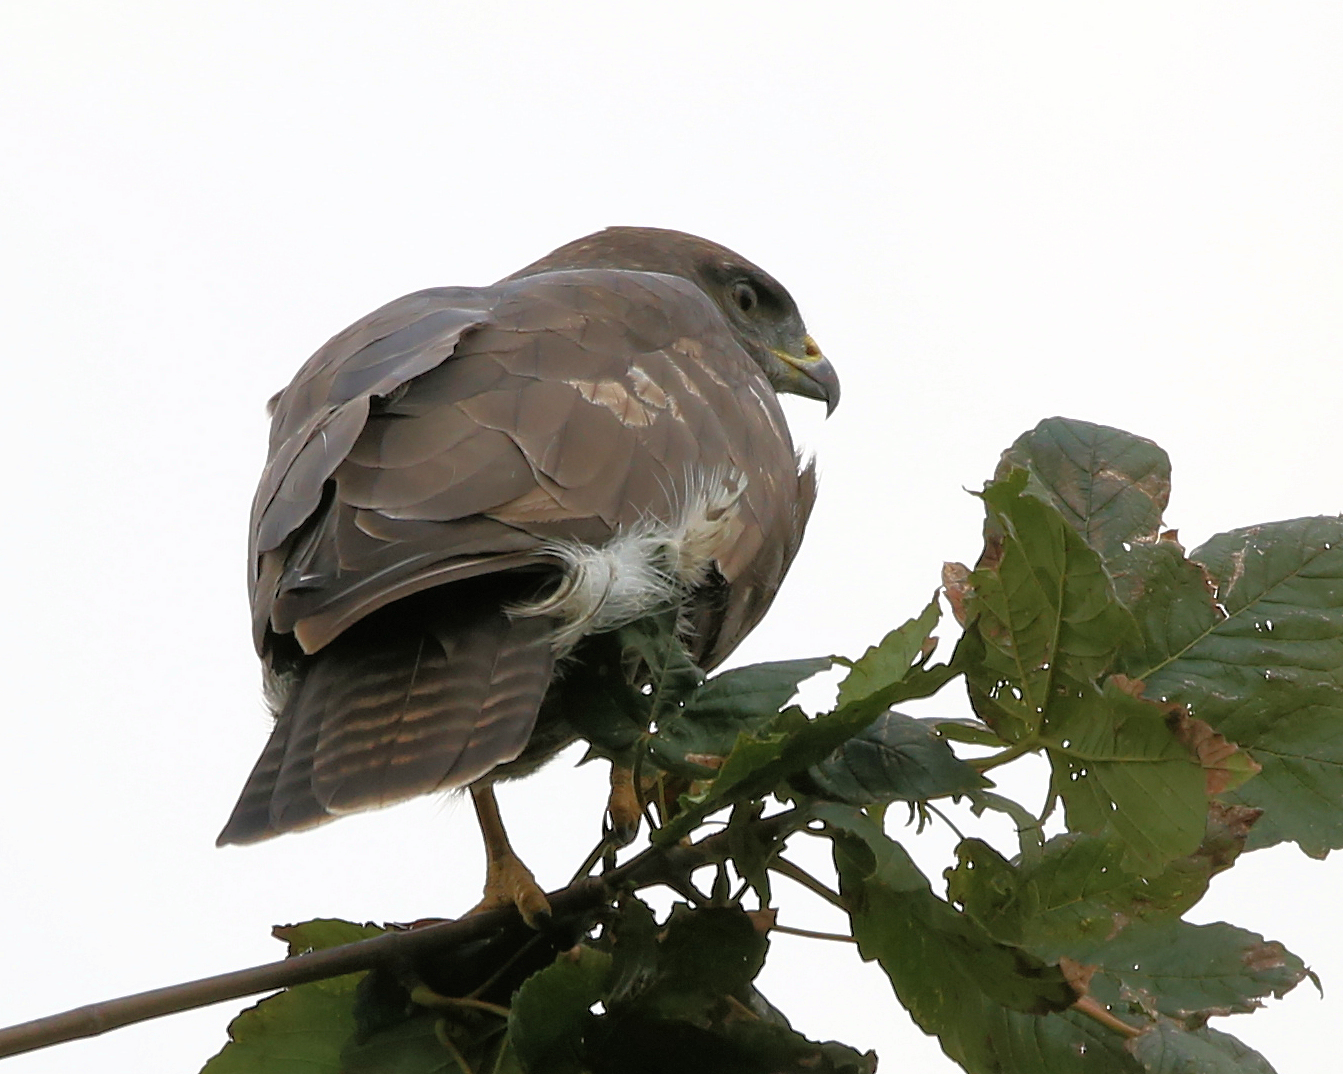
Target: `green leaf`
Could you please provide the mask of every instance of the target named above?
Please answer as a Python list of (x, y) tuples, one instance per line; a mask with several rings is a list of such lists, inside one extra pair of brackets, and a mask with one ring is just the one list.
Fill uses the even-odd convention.
[(1216, 806), (1211, 812), (1203, 842), (1194, 854), (1170, 863), (1164, 871), (1148, 878), (1125, 866), (1126, 846), (1119, 837), (1068, 833), (1050, 838), (1034, 860), (1011, 864), (981, 839), (966, 839), (957, 847), (958, 865), (947, 872), (949, 897), (984, 925), (998, 939), (1026, 946), (1049, 961), (1065, 955), (1081, 960), (1099, 944), (1116, 935), (1117, 925), (1138, 920), (1159, 921), (1176, 919), (1202, 897), (1212, 876), (1229, 866), (1244, 844), (1249, 818), (1241, 808)]
[(822, 657), (760, 663), (730, 670), (708, 679), (688, 701), (684, 715), (699, 721), (768, 718), (779, 712), (792, 698), (801, 683), (832, 666), (834, 657)]
[(818, 658), (757, 664), (728, 671), (710, 679), (689, 697), (683, 710), (659, 722), (656, 734), (648, 743), (650, 753), (659, 767), (693, 778), (702, 778), (709, 770), (697, 758), (725, 757), (732, 749), (739, 734), (755, 731), (769, 723), (795, 694), (800, 683), (830, 666), (833, 658)]
[(1102, 970), (1091, 981), (1091, 993), (1108, 1006), (1137, 1001), (1146, 1009), (1192, 1025), (1201, 1025), (1210, 1015), (1253, 1012), (1267, 995), (1280, 998), (1308, 975), (1305, 965), (1279, 943), (1266, 941), (1258, 934), (1223, 923), (1195, 925), (1179, 920), (1149, 921), (1137, 920), (1125, 925), (1112, 937), (1104, 937), (1082, 946), (1075, 957)]
[(1274, 1070), (1265, 1058), (1235, 1037), (1207, 1026), (1194, 1031), (1193, 1035), (1215, 1045), (1242, 1065), (1236, 1068), (1237, 1074), (1275, 1074)]
[(778, 833), (764, 834), (761, 826), (754, 823), (763, 813), (764, 803), (748, 801), (734, 805), (727, 828), (729, 850), (734, 868), (758, 896), (760, 906), (769, 907), (772, 901), (768, 866), (785, 844), (786, 836)]
[(658, 936), (656, 952), (656, 973), (639, 992), (626, 1000), (661, 1018), (707, 1025), (721, 1017), (725, 996), (743, 996), (763, 965), (768, 942), (764, 933), (756, 929), (748, 915), (739, 907), (710, 907), (695, 909), (678, 903)]
[(646, 734), (650, 717), (649, 700), (628, 680), (618, 631), (585, 639), (583, 673), (566, 676), (544, 701), (539, 722), (544, 722), (549, 716), (562, 714), (591, 745), (595, 752), (612, 757), (625, 757)]
[[(266, 998), (239, 1014), (229, 1026), (230, 1042), (203, 1067), (204, 1074), (342, 1074), (341, 1050), (356, 1029), (353, 1008), (356, 988), (364, 973), (360, 972), (296, 986)], [(288, 943), (290, 956), (364, 939), (383, 933), (381, 928), (332, 919), (319, 919), (296, 925), (275, 927), (273, 934)]]
[(820, 814), (832, 825), (836, 862), (862, 957), (879, 960), (901, 1001), (925, 1031), (937, 1035), (945, 1053), (972, 1074), (1039, 1071), (1051, 1074), (1136, 1074), (1140, 1069), (1123, 1050), (1124, 1038), (1067, 1007), (1077, 998), (1059, 970), (1021, 948), (995, 941), (970, 915), (960, 913), (932, 893), (926, 881), (903, 852), (865, 817), (832, 805)]
[(842, 706), (869, 699), (905, 682), (913, 665), (926, 650), (941, 613), (935, 596), (920, 615), (888, 633), (877, 646), (871, 647), (856, 661), (844, 661), (851, 669), (840, 685), (837, 706)]
[(1274, 1074), (1273, 1069), (1263, 1057), (1229, 1035), (1206, 1028), (1191, 1033), (1174, 1022), (1163, 1019), (1150, 1029), (1130, 1042), (1129, 1049), (1145, 1073), (1152, 1074)]
[(1198, 926), (1179, 920), (1178, 915), (1201, 897), (1212, 874), (1226, 866), (1244, 837), (1247, 818), (1241, 810), (1218, 806), (1210, 818), (1206, 838), (1197, 855), (1173, 865), (1161, 876), (1148, 880), (1124, 867), (1124, 845), (1119, 839), (1070, 834), (1049, 840), (1036, 863), (1011, 864), (980, 840), (965, 840), (958, 848), (958, 866), (948, 874), (950, 896), (997, 938), (1016, 942), (1042, 958), (1053, 960), (1066, 956), (1093, 969), (1088, 993), (1113, 1011), (1147, 1021), (1159, 1015), (1196, 1027), (1213, 1015), (1253, 1011), (1269, 995), (1281, 997), (1308, 974), (1301, 961), (1281, 946), (1255, 934), (1223, 923)]
[(815, 1044), (781, 1024), (744, 1017), (710, 1027), (656, 1017), (637, 1011), (603, 1017), (591, 1051), (592, 1069), (607, 1074), (825, 1074), (873, 1074), (876, 1059), (835, 1043)]
[(1167, 453), (1153, 442), (1124, 431), (1082, 421), (1057, 417), (1044, 420), (1005, 451), (996, 476), (1002, 479), (1015, 466), (1030, 473), (1027, 491), (1051, 502), (1092, 549), (1107, 559), (1128, 544), (1155, 540), (1169, 496), (1171, 467)]
[(944, 740), (927, 723), (895, 712), (887, 712), (805, 774), (811, 790), (831, 800), (857, 805), (903, 801), (920, 801), (962, 793), (992, 785), (971, 766), (958, 759)]
[(1136, 545), (1111, 557), (1107, 562), (1119, 596), (1132, 611), (1138, 623), (1141, 641), (1123, 656), (1122, 670), (1134, 678), (1141, 678), (1188, 648), (1211, 631), (1224, 616), (1214, 603), (1214, 582), (1203, 567), (1185, 558), (1182, 547), (1174, 540), (1163, 540), (1151, 545)]
[(611, 940), (612, 964), (610, 983), (606, 1001), (612, 1008), (627, 1004), (651, 986), (658, 974), (658, 927), (651, 908), (634, 894), (626, 894), (620, 898), (615, 917), (606, 930)]
[(1053, 772), (1052, 786), (1064, 800), (1069, 828), (1096, 833), (1113, 829), (1128, 846), (1128, 861), (1143, 871), (1154, 871), (1173, 859), (1192, 853), (1202, 838), (1208, 808), (1205, 771), (1188, 746), (1176, 736), (1162, 707), (1126, 692), (1112, 677), (1101, 691), (1083, 686), (1053, 700), (1042, 742), (1047, 747)]
[(873, 1060), (839, 1044), (815, 1044), (791, 1030), (786, 1019), (751, 985), (763, 962), (768, 940), (739, 907), (675, 908), (665, 925), (659, 929), (649, 908), (634, 896), (625, 896), (609, 929), (612, 953), (611, 987), (605, 1001), (608, 1013), (597, 1019), (589, 1036), (588, 1059), (592, 1070), (676, 1074), (690, 1070), (712, 1074), (822, 1074), (871, 1074)]
[(357, 974), (292, 988), (265, 999), (247, 1009), (229, 1024), (229, 1043), (204, 1066), (203, 1074), (341, 1074), (341, 1050), (356, 1028), (352, 1010)]
[(1059, 970), (1018, 947), (995, 940), (976, 920), (938, 897), (903, 848), (861, 812), (842, 806), (823, 806), (816, 809), (833, 841), (841, 891), (863, 959), (879, 961), (903, 1002), (925, 1031), (936, 1033), (959, 1020), (957, 1008), (962, 1000), (986, 998), (1013, 1010), (1035, 1014), (1067, 1009), (1077, 998)]
[(962, 662), (978, 713), (1001, 737), (1014, 742), (1038, 733), (1061, 682), (1090, 683), (1110, 666), (1118, 651), (1136, 636), (1136, 624), (1117, 599), (1100, 559), (1053, 506), (1025, 493), (1028, 473), (1015, 469), (1003, 480), (990, 483), (981, 494), (988, 511), (985, 552), (969, 577), (968, 628), (953, 663)]
[(1002, 739), (986, 726), (976, 720), (968, 719), (942, 719), (933, 722), (934, 728), (942, 738), (968, 744), (1000, 747), (1005, 744)]
[(383, 934), (386, 930), (370, 923), (358, 924), (340, 919), (318, 919), (293, 925), (275, 926), (271, 935), (287, 943), (289, 958), (309, 952), (356, 942)]
[(676, 615), (669, 611), (649, 616), (611, 631), (584, 639), (580, 672), (562, 678), (560, 688), (547, 698), (542, 721), (557, 707), (599, 754), (623, 758), (645, 737), (650, 723), (673, 718), (703, 680), (703, 673), (695, 666), (675, 633)]
[(340, 1074), (385, 1074), (391, 1070), (399, 1074), (464, 1074), (450, 1051), (440, 1040), (439, 1033), (448, 1034), (463, 1053), (479, 1058), (482, 1050), (474, 1038), (477, 1034), (463, 1033), (435, 1012), (421, 1011), (390, 1028), (379, 1031), (364, 1039), (353, 1037), (342, 1050)]
[(704, 681), (704, 674), (693, 662), (677, 636), (678, 610), (674, 609), (653, 616), (649, 616), (621, 628), (616, 632), (626, 655), (626, 663), (634, 668), (629, 678), (640, 686), (647, 699), (650, 720), (659, 722), (677, 713)]
[[(1145, 584), (1149, 640), (1145, 665), (1133, 668), (1146, 682), (1146, 696), (1176, 701), (1248, 752), (1263, 767), (1260, 775), (1224, 797), (1266, 811), (1250, 838), (1252, 849), (1291, 839), (1317, 858), (1343, 846), (1343, 812), (1335, 807), (1343, 797), (1343, 518), (1305, 518), (1221, 533), (1190, 555), (1205, 571), (1216, 591), (1197, 594), (1188, 568), (1183, 584), (1168, 583), (1169, 562), (1138, 571)], [(1165, 635), (1158, 629), (1164, 615), (1176, 625)]]
[(654, 833), (653, 842), (659, 845), (669, 845), (689, 834), (710, 813), (726, 805), (761, 797), (822, 759), (872, 721), (874, 701), (867, 699), (810, 719), (796, 706), (786, 709), (765, 727), (753, 734), (741, 734), (714, 779), (698, 796), (682, 796), (682, 811)]
[(604, 996), (611, 969), (611, 955), (587, 946), (581, 945), (559, 955), (554, 963), (532, 975), (521, 987), (514, 998), (508, 1021), (508, 1040), (523, 1070), (531, 1074), (580, 1074), (585, 1068), (583, 1057), (585, 1036), (590, 1030), (596, 1017), (589, 1009)]
[[(833, 1042), (815, 1043), (790, 1028), (786, 1022), (782, 1025), (769, 1022), (743, 1019), (725, 1024), (722, 1035), (762, 1074), (873, 1074), (877, 1067), (875, 1054), (861, 1054), (844, 1045)], [(732, 1067), (732, 1074), (742, 1074), (751, 1068), (744, 1064)], [(704, 1069), (697, 1064), (692, 1069), (698, 1072)], [(682, 1066), (677, 1072), (688, 1069)]]
[[(683, 798), (683, 811), (654, 835), (654, 842), (665, 846), (686, 836), (708, 814), (725, 805), (770, 793), (785, 781), (824, 759), (843, 743), (872, 723), (888, 706), (899, 701), (930, 695), (959, 673), (952, 664), (929, 668), (892, 658), (889, 646), (880, 658), (864, 665), (863, 680), (871, 689), (850, 689), (850, 700), (841, 702), (835, 710), (810, 719), (797, 706), (790, 706), (754, 732), (740, 734), (716, 777), (698, 797)], [(908, 621), (897, 631), (907, 652), (923, 652), (940, 613), (934, 601), (917, 619)]]

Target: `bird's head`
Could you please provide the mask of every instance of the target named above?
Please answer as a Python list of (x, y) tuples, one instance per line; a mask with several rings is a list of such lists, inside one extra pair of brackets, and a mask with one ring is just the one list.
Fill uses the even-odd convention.
[(824, 401), (830, 414), (837, 406), (841, 390), (836, 372), (807, 331), (796, 304), (786, 289), (765, 271), (726, 247), (684, 232), (658, 228), (612, 227), (567, 244), (510, 277), (517, 278), (560, 269), (603, 268), (661, 273), (691, 280), (717, 305), (753, 359), (759, 364), (776, 392), (793, 394)]

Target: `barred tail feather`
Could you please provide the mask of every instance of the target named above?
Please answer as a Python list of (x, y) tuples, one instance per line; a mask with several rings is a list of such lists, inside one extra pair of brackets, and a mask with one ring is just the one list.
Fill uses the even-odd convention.
[(372, 617), (304, 661), (280, 708), (272, 735), (217, 843), (251, 843), (317, 825), (343, 814), (386, 806), (425, 793), (464, 787), (518, 756), (527, 744), (554, 668), (552, 619), (511, 619), (497, 605), (462, 615)]

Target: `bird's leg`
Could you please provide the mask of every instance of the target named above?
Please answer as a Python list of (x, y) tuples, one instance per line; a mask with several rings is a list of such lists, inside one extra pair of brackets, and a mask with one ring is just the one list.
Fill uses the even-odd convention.
[(483, 898), (471, 912), (477, 912), (510, 906), (515, 906), (527, 924), (534, 928), (551, 915), (549, 903), (530, 870), (518, 858), (512, 848), (502, 823), (492, 786), (478, 785), (471, 788), (472, 797), (485, 846), (487, 861), (487, 873)]
[(608, 838), (615, 847), (623, 847), (632, 842), (638, 832), (642, 816), (642, 805), (636, 784), (633, 769), (620, 761), (613, 759), (610, 775), (610, 792), (607, 809), (609, 824)]

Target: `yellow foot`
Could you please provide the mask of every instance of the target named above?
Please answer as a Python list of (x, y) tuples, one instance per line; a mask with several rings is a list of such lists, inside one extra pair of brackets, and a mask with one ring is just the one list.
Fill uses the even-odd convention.
[(537, 930), (549, 919), (551, 912), (548, 900), (529, 869), (513, 854), (489, 862), (483, 899), (468, 913), (475, 913), (512, 906), (516, 907), (526, 924)]
[(607, 810), (610, 827), (609, 837), (616, 847), (627, 846), (637, 835), (642, 818), (642, 807), (634, 783), (632, 769), (618, 763), (613, 763), (611, 771), (611, 787)]

